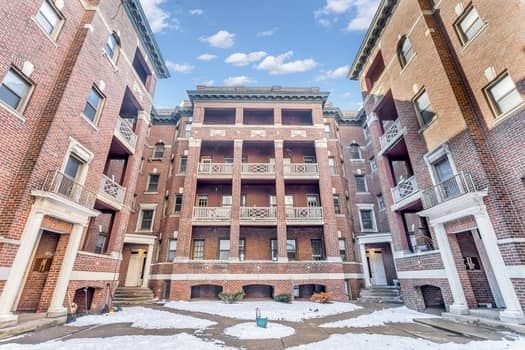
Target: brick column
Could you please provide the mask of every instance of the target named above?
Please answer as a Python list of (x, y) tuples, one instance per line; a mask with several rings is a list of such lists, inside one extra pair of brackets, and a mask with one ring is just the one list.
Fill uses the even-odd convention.
[[(285, 199), (284, 167), (283, 164), (283, 140), (274, 140), (275, 164), (275, 174), (276, 180), (275, 185), (277, 208), (277, 229), (278, 251), (278, 260), (284, 262), (288, 261), (286, 244), (287, 236), (286, 220)], [(279, 115), (280, 117), (280, 110)]]
[(201, 139), (190, 139), (189, 145), (187, 169), (183, 189), (183, 204), (181, 210), (180, 222), (179, 227), (179, 232), (177, 238), (177, 255), (174, 260), (184, 261), (190, 258), (191, 241), (192, 231), (192, 220), (194, 203), (196, 195), (197, 180), (197, 176), (200, 157)]
[[(234, 140), (234, 146), (232, 182), (232, 201), (231, 214), (230, 237), (230, 260), (235, 261), (239, 261), (239, 248), (240, 222), (241, 175), (241, 166), (243, 142), (242, 140)], [(236, 117), (239, 113), (240, 108), (236, 108)]]
[(235, 124), (238, 125), (242, 125), (243, 123), (243, 108), (241, 107), (237, 107), (235, 110)]
[(327, 260), (334, 261), (342, 261), (339, 253), (337, 227), (334, 205), (333, 204), (333, 197), (331, 177), (328, 161), (327, 140), (315, 140), (315, 149), (317, 162), (319, 170), (319, 187), (321, 203), (323, 210), (323, 219), (324, 223), (323, 227), (324, 235), (324, 243), (326, 252)]

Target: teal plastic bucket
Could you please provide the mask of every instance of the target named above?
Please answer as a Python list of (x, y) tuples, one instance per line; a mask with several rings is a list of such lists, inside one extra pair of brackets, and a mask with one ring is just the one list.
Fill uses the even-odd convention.
[(268, 318), (264, 317), (266, 318), (259, 317), (261, 318), (256, 318), (256, 323), (257, 327), (264, 328), (268, 327), (267, 326), (267, 324)]

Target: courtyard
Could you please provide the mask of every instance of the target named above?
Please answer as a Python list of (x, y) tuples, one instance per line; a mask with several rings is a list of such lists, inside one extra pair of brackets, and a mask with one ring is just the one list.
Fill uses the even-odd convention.
[[(440, 316), (413, 311), (403, 306), (388, 304), (361, 305), (350, 303), (336, 303), (322, 304), (297, 300), (290, 304), (264, 300), (256, 301), (245, 301), (234, 304), (225, 304), (219, 301), (204, 300), (188, 302), (175, 301), (164, 304), (125, 307), (121, 311), (108, 314), (83, 316), (71, 323), (17, 336), (0, 342), (0, 350), (61, 349), (143, 349), (148, 347), (156, 349), (291, 349), (299, 350), (320, 349), (438, 349), (442, 350), (469, 349), (525, 349), (525, 339), (513, 333), (474, 326), (466, 333), (435, 328), (421, 323), (427, 320), (445, 322)], [(258, 328), (255, 323), (256, 308), (261, 309), (261, 316), (269, 318), (267, 328)], [(458, 330), (464, 327), (457, 324)]]

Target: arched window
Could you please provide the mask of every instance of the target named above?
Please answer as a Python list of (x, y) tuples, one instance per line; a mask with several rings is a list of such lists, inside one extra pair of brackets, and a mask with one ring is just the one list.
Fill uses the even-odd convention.
[(164, 154), (164, 147), (165, 149), (164, 143), (158, 143), (156, 144), (155, 144), (153, 156), (154, 159), (162, 159)]
[(398, 58), (400, 62), (401, 67), (405, 67), (414, 55), (415, 54), (411, 43), (409, 39), (405, 36), (403, 36), (399, 42), (397, 51), (398, 53)]
[(104, 48), (105, 52), (109, 58), (115, 62), (117, 60), (121, 43), (120, 39), (117, 33), (116, 32), (112, 32), (108, 37)]

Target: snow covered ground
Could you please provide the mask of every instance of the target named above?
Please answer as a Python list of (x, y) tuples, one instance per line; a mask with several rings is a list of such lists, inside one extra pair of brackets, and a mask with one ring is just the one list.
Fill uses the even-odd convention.
[(375, 311), (369, 314), (362, 315), (354, 318), (328, 323), (322, 324), (321, 327), (328, 328), (351, 327), (364, 327), (381, 326), (390, 323), (412, 323), (414, 318), (435, 318), (439, 316), (422, 313), (409, 309), (405, 306), (392, 308)]
[(189, 316), (181, 315), (169, 312), (142, 307), (131, 307), (125, 308), (121, 311), (102, 315), (91, 315), (80, 317), (75, 322), (68, 324), (68, 326), (79, 327), (100, 324), (130, 323), (133, 328), (155, 329), (163, 329), (167, 328), (176, 329), (202, 329), (216, 324), (216, 322)]
[(257, 306), (261, 309), (262, 317), (268, 317), (269, 320), (283, 320), (296, 322), (300, 322), (307, 319), (322, 317), (356, 310), (362, 307), (349, 303), (334, 302), (329, 304), (322, 304), (304, 301), (296, 301), (290, 304), (271, 301), (247, 301), (234, 304), (225, 304), (219, 301), (193, 301), (191, 302), (177, 301), (166, 303), (164, 306), (175, 309), (199, 312), (246, 320), (255, 320), (255, 315)]
[(218, 349), (227, 350), (233, 350), (234, 348), (223, 346), (221, 342), (207, 342), (187, 333), (181, 333), (173, 336), (119, 336), (103, 338), (85, 338), (71, 339), (64, 341), (51, 341), (35, 345), (19, 344), (10, 344), (0, 345), (0, 350), (113, 350), (117, 349), (136, 350), (152, 349), (159, 350), (186, 350), (190, 349), (209, 350), (214, 350)]
[(296, 332), (293, 328), (276, 323), (272, 322), (268, 322), (267, 328), (263, 328), (257, 327), (255, 321), (251, 322), (241, 323), (231, 327), (225, 329), (224, 332), (225, 334), (241, 339), (277, 339), (286, 337), (294, 334)]
[(288, 350), (316, 350), (323, 349), (327, 350), (344, 349), (375, 350), (379, 349), (400, 350), (521, 350), (525, 349), (525, 339), (514, 341), (509, 341), (505, 340), (499, 341), (475, 341), (465, 344), (448, 343), (444, 344), (440, 344), (420, 339), (390, 335), (370, 334), (353, 334), (349, 333), (341, 335), (331, 335), (328, 339), (318, 342), (302, 345), (296, 347), (288, 348)]

